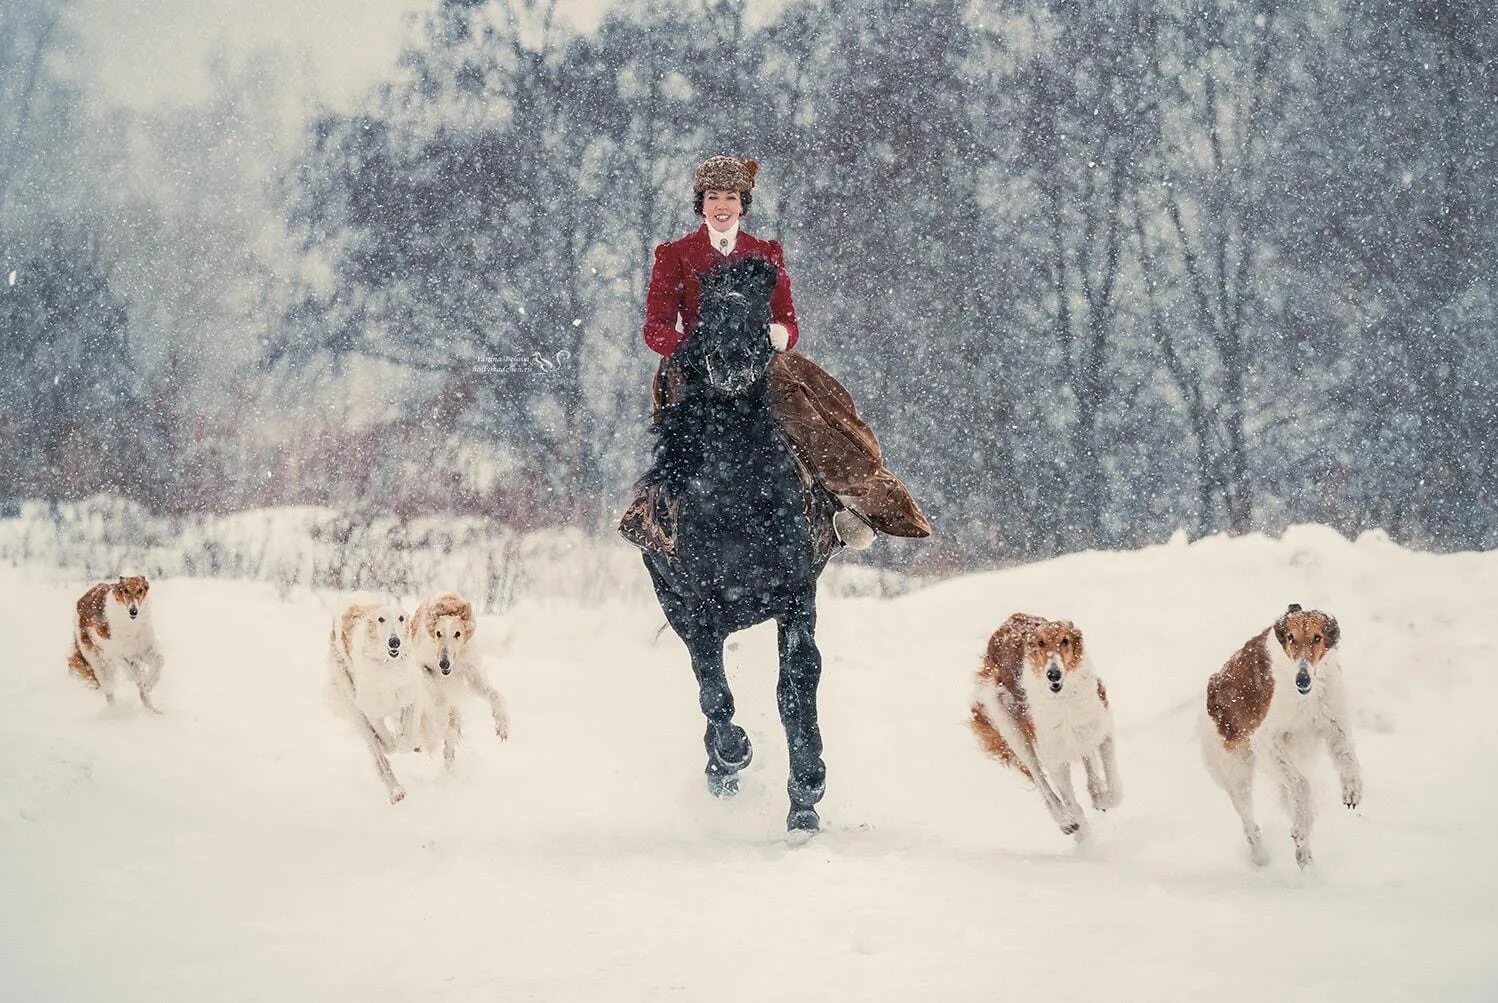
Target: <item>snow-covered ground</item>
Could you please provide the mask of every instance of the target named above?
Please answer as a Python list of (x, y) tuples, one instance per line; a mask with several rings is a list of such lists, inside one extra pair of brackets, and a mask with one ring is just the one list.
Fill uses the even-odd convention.
[[(774, 705), (774, 631), (743, 633), (728, 655), (740, 716), (758, 750), (736, 801), (714, 802), (703, 788), (697, 695), (685, 653), (653, 606), (635, 599), (584, 604), (526, 598), (480, 624), (514, 723), (505, 745), (486, 732), (482, 705), (469, 705), (469, 739), (452, 774), (420, 755), (393, 758), (409, 797), (390, 806), (361, 744), (323, 703), (323, 648), (335, 595), (280, 592), (270, 583), (171, 578), (154, 585), (156, 626), (168, 660), (152, 718), (128, 700), (114, 713), (63, 668), (72, 602), (86, 584), (40, 568), (0, 567), (0, 997), (9, 1000), (872, 1000), (1481, 999), (1498, 997), (1498, 868), (1494, 862), (1498, 553), (1434, 556), (1406, 551), (1371, 533), (1354, 543), (1309, 526), (1278, 539), (1213, 539), (1125, 553), (1093, 553), (949, 581), (894, 599), (826, 599), (821, 607), (822, 717), (829, 777), (822, 835), (796, 848), (783, 837), (785, 748)], [(1260, 812), (1275, 860), (1265, 872), (1250, 868), (1234, 812), (1203, 771), (1192, 730), (1206, 675), (1293, 600), (1338, 615), (1366, 785), (1362, 810), (1343, 810), (1327, 763), (1317, 773), (1316, 871), (1298, 874), (1277, 800), (1261, 789)], [(1059, 834), (1022, 778), (981, 757), (965, 726), (969, 681), (987, 634), (1011, 610), (1071, 617), (1085, 630), (1116, 709), (1124, 807), (1099, 819), (1084, 849)]]

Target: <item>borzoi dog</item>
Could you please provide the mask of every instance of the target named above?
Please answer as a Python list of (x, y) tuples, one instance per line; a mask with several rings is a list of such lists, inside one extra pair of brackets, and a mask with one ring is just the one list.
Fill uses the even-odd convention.
[(977, 677), (971, 712), (971, 725), (986, 752), (1023, 773), (1036, 785), (1045, 806), (1063, 833), (1083, 840), (1088, 827), (1072, 787), (1072, 763), (1081, 760), (1094, 807), (1104, 811), (1121, 803), (1121, 792), (1115, 759), (1112, 720), (1105, 689), (1086, 655), (1081, 632), (1070, 623), (1015, 613), (991, 637)]
[(69, 670), (89, 686), (103, 691), (107, 704), (114, 705), (114, 687), (120, 670), (136, 685), (141, 703), (149, 711), (160, 714), (151, 699), (151, 692), (158, 681), (164, 661), (158, 649), (148, 602), (149, 582), (142, 576), (121, 576), (116, 583), (99, 583), (77, 600), (73, 649), (68, 658)]
[(368, 744), (392, 804), (401, 801), (406, 794), (393, 773), (386, 755), (392, 751), (413, 751), (428, 698), (420, 670), (404, 646), (406, 616), (395, 603), (357, 603), (349, 606), (335, 621), (330, 636), (329, 668), (332, 686), (339, 705)]
[(1290, 816), (1297, 863), (1304, 869), (1313, 862), (1309, 842), (1313, 819), (1310, 786), (1303, 769), (1318, 744), (1324, 739), (1340, 777), (1343, 804), (1352, 809), (1360, 803), (1362, 788), (1360, 767), (1347, 723), (1338, 647), (1340, 627), (1331, 615), (1292, 604), (1276, 622), (1249, 641), (1208, 681), (1204, 713), (1200, 721), (1203, 750), (1208, 770), (1227, 793), (1239, 815), (1254, 865), (1263, 866), (1270, 860), (1253, 814), (1253, 779), (1256, 765), (1262, 765), (1277, 782)]
[(409, 624), (410, 655), (420, 667), (431, 696), (423, 729), (425, 740), (433, 744), (440, 737), (443, 745), (445, 766), (451, 767), (461, 735), (461, 717), (457, 702), (469, 691), (482, 696), (489, 704), (496, 734), (502, 741), (508, 738), (509, 723), (505, 700), (485, 677), (473, 644), (476, 624), (471, 604), (460, 595), (448, 592), (431, 597), (418, 607)]

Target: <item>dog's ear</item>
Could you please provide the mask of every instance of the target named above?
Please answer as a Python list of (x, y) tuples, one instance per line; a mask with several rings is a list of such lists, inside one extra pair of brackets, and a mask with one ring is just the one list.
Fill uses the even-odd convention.
[(1324, 631), (1324, 638), (1327, 649), (1332, 649), (1338, 644), (1340, 637), (1340, 627), (1336, 619), (1329, 614), (1321, 613), (1325, 622)]
[(470, 640), (476, 633), (476, 620), (471, 603), (465, 601), (461, 607), (460, 614), (465, 634)]
[[(1283, 649), (1287, 641), (1288, 619), (1290, 612), (1288, 611), (1275, 622), (1273, 629), (1275, 638)], [(1292, 604), (1292, 611), (1298, 611), (1298, 607)]]

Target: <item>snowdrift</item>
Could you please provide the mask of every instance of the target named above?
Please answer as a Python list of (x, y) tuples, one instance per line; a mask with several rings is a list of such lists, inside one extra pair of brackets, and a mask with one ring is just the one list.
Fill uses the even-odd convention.
[[(504, 745), (488, 734), (477, 702), (454, 773), (419, 755), (393, 759), (409, 797), (389, 806), (361, 744), (322, 702), (325, 627), (342, 595), (268, 583), (168, 577), (153, 584), (156, 625), (167, 660), (153, 719), (127, 695), (113, 713), (65, 672), (71, 603), (87, 583), (38, 566), (0, 567), (6, 657), (0, 693), (0, 995), (13, 1000), (908, 1000), (920, 992), (938, 999), (1479, 999), (1497, 994), (1494, 828), (1498, 683), (1490, 614), (1498, 595), (1498, 554), (1422, 555), (1370, 533), (1352, 543), (1321, 527), (1298, 527), (1281, 538), (1216, 538), (1125, 553), (1091, 553), (943, 582), (893, 599), (824, 597), (818, 634), (825, 661), (821, 705), (829, 778), (822, 835), (797, 848), (782, 833), (786, 754), (774, 704), (774, 630), (762, 627), (732, 640), (727, 664), (757, 755), (736, 801), (717, 803), (704, 792), (696, 692), (685, 652), (645, 599), (579, 602), (525, 593), (479, 624), (492, 678), (509, 700), (514, 730)], [(1201, 768), (1192, 727), (1207, 674), (1293, 600), (1338, 616), (1367, 794), (1358, 814), (1340, 808), (1329, 763), (1317, 770), (1316, 871), (1296, 872), (1283, 815), (1262, 786), (1259, 812), (1275, 860), (1265, 872), (1250, 868), (1232, 809)], [(987, 633), (1010, 611), (1071, 617), (1083, 628), (1115, 705), (1124, 800), (1080, 850), (1060, 835), (1020, 777), (981, 757), (964, 724), (969, 683)]]

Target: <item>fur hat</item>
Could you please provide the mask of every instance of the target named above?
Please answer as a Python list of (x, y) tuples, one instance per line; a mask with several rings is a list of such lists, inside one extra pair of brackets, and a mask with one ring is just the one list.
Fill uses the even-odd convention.
[(755, 160), (743, 160), (723, 154), (710, 158), (697, 166), (694, 175), (694, 194), (701, 193), (709, 189), (727, 190), (745, 192), (753, 189), (758, 167)]

